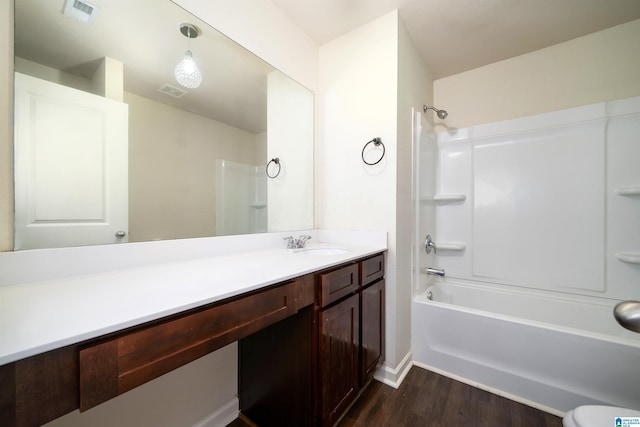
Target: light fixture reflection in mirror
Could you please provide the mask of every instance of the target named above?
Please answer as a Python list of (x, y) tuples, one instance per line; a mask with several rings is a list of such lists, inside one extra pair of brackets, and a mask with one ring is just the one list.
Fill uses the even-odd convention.
[[(141, 2), (114, 0), (101, 4), (102, 11), (91, 26), (62, 16), (60, 1), (20, 0), (15, 2), (15, 68), (18, 73), (127, 105), (127, 162), (125, 166), (127, 223), (114, 231), (124, 231), (129, 242), (190, 238), (275, 231), (292, 231), (313, 228), (313, 94), (308, 90), (169, 0), (148, 0)], [(183, 91), (175, 86), (176, 53), (185, 51), (184, 37), (175, 34), (176, 24), (189, 22), (200, 31), (194, 48), (198, 67), (204, 77), (197, 91)], [(227, 231), (218, 228), (218, 209), (222, 198), (232, 206), (241, 198), (243, 213), (235, 207), (224, 213), (226, 218), (245, 220), (246, 225), (233, 224)], [(278, 178), (267, 183), (264, 172), (268, 158), (286, 156), (287, 164)], [(69, 116), (65, 118), (70, 130), (87, 121)], [(135, 40), (122, 32), (121, 28), (137, 28)], [(72, 155), (61, 159), (86, 164), (80, 156)], [(89, 244), (80, 242), (38, 247), (79, 246)], [(60, 167), (60, 155), (56, 155), (57, 165), (45, 165), (50, 170)], [(62, 201), (65, 197), (49, 197), (50, 202)], [(113, 231), (105, 243), (116, 242)], [(233, 182), (240, 173), (244, 176), (239, 184)], [(224, 176), (224, 185), (218, 186), (218, 176)], [(217, 188), (223, 188), (225, 193), (219, 195)], [(225, 169), (218, 174), (217, 165)], [(75, 164), (65, 169), (74, 171)]]
[(187, 37), (188, 43), (188, 47), (183, 58), (176, 67), (174, 73), (177, 81), (184, 87), (194, 89), (199, 87), (202, 81), (202, 75), (193, 57), (190, 47), (190, 39), (194, 39), (198, 37), (200, 31), (193, 25), (188, 23), (180, 24), (180, 33)]

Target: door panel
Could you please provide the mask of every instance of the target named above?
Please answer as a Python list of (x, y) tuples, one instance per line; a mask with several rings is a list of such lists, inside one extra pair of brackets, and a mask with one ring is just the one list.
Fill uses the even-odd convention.
[[(128, 231), (128, 108), (126, 104), (36, 78), (16, 73), (15, 162), (16, 216), (15, 249), (47, 248), (112, 243), (127, 241)], [(120, 230), (126, 233), (121, 239), (115, 235)]]

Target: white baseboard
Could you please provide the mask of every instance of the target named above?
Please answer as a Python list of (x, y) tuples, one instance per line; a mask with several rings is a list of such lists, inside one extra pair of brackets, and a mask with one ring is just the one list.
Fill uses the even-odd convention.
[(224, 405), (192, 426), (195, 427), (225, 427), (237, 418), (239, 413), (239, 401), (236, 396)]
[(562, 417), (566, 414), (562, 411), (524, 398), (504, 391), (452, 373), (432, 366), (414, 361), (414, 365), (423, 369), (434, 372), (452, 379), (466, 384), (489, 392), (496, 395), (504, 397), (508, 399), (560, 417)]
[(381, 382), (397, 389), (400, 385), (408, 373), (411, 367), (413, 366), (412, 353), (408, 352), (397, 367), (394, 368), (390, 367), (385, 364), (376, 371), (374, 375), (375, 379)]

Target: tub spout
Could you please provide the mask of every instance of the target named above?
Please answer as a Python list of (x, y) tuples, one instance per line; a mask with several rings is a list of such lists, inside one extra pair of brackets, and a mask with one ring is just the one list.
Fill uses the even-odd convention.
[(444, 277), (445, 275), (445, 270), (443, 269), (438, 269), (429, 267), (426, 269), (426, 273), (429, 275), (434, 275)]

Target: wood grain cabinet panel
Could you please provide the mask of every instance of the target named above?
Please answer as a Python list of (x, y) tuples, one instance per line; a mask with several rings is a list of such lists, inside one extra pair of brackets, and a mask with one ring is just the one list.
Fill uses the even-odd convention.
[(322, 273), (318, 275), (319, 285), (319, 292), (320, 298), (319, 305), (323, 307), (327, 306), (336, 301), (357, 291), (359, 284), (359, 264), (353, 263), (328, 272)]
[(384, 254), (380, 254), (364, 260), (360, 263), (361, 269), (361, 285), (364, 286), (384, 277)]
[(78, 407), (78, 351), (77, 346), (69, 346), (43, 353), (0, 366), (0, 425), (4, 427), (16, 426), (21, 427), (39, 426), (74, 410)]
[(361, 363), (360, 386), (362, 387), (373, 379), (374, 374), (378, 364), (384, 360), (384, 318), (385, 314), (384, 305), (384, 296), (385, 280), (379, 280), (379, 281), (363, 289), (360, 294), (361, 300)]
[(354, 295), (321, 312), (321, 321), (319, 327), (319, 357), (321, 396), (321, 417), (323, 426), (332, 426), (346, 410), (356, 397), (359, 389), (358, 380), (359, 346), (360, 323), (359, 316), (359, 300), (358, 295)]
[(298, 282), (292, 282), (214, 306), (204, 310), (149, 326), (87, 347), (80, 350), (80, 411), (86, 410), (194, 360), (296, 313), (300, 291)]

